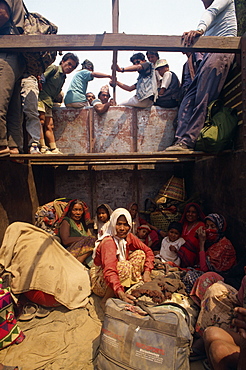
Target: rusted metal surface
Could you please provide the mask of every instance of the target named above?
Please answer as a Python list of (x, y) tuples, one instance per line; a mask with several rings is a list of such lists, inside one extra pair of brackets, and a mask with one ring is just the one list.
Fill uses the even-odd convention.
[(67, 154), (70, 153), (88, 153), (90, 149), (90, 138), (89, 136), (90, 130), (88, 126), (88, 109), (74, 109), (60, 108), (53, 108), (53, 115), (55, 127), (54, 129), (57, 145), (61, 151)]
[(132, 122), (133, 122), (132, 115), (133, 117), (133, 108), (127, 107), (115, 107), (110, 107), (107, 113), (100, 116), (94, 111), (94, 127), (95, 139), (94, 152), (99, 153), (119, 153), (130, 152), (134, 151)]
[(160, 108), (153, 106), (150, 110), (148, 109), (137, 110), (137, 151), (141, 152), (162, 151), (172, 144), (174, 137), (175, 133), (174, 126), (174, 121), (177, 115), (177, 108), (170, 109), (166, 109)]
[[(80, 109), (54, 108), (54, 116), (55, 134), (57, 145), (61, 151), (65, 154), (71, 153), (75, 154), (88, 153), (92, 151), (96, 153), (111, 153), (150, 152), (161, 151), (173, 143), (174, 135), (174, 128), (173, 124), (177, 114), (177, 109), (165, 109), (157, 107), (153, 107), (145, 109), (138, 109), (130, 107), (117, 106), (109, 108), (108, 112), (101, 116), (94, 112), (93, 108)], [(88, 120), (88, 114), (93, 115)]]

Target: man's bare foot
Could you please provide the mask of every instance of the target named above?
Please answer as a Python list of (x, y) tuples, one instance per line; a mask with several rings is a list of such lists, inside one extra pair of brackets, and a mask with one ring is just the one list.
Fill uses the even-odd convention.
[(9, 147), (7, 146), (0, 146), (0, 157), (9, 156), (10, 152)]
[(10, 155), (11, 154), (19, 154), (19, 151), (17, 147), (13, 147), (9, 148)]

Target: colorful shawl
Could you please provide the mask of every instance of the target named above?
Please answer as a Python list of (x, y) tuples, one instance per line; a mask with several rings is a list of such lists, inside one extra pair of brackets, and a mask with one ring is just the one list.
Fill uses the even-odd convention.
[[(91, 224), (92, 222), (88, 206), (87, 207), (86, 203), (80, 200), (78, 201), (82, 202), (84, 212), (83, 214), (84, 224), (83, 226)], [(71, 203), (75, 201), (77, 199), (74, 199), (70, 201), (69, 202), (65, 208), (61, 216), (58, 221), (58, 226), (55, 232), (58, 236), (59, 233), (59, 228), (61, 224), (65, 217), (68, 217), (68, 214)]]
[(225, 237), (223, 237), (216, 243), (215, 243), (209, 247), (207, 251), (205, 252), (207, 265), (209, 270), (220, 272), (224, 272), (229, 270), (231, 268), (236, 264), (236, 253), (234, 248), (231, 242)]
[(206, 216), (204, 221), (209, 220), (215, 224), (217, 229), (217, 231), (213, 230), (213, 236), (214, 238), (212, 242), (211, 243), (207, 237), (207, 239), (205, 245), (206, 249), (208, 249), (208, 247), (218, 241), (224, 237), (224, 233), (226, 229), (226, 222), (225, 217), (216, 213), (212, 213), (207, 216), (207, 217)]

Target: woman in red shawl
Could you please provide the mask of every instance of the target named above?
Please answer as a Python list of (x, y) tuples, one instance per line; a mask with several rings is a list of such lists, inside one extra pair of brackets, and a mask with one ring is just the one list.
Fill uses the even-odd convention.
[(181, 261), (181, 267), (192, 267), (198, 263), (199, 251), (200, 251), (199, 244), (199, 240), (197, 235), (197, 231), (201, 226), (204, 227), (204, 223), (203, 221), (205, 217), (200, 207), (197, 203), (190, 203), (186, 205), (181, 221), (183, 225), (182, 237), (186, 242), (179, 250), (177, 254)]
[(85, 202), (76, 199), (69, 202), (62, 215), (59, 221), (59, 236), (60, 236), (62, 245), (76, 258), (83, 264), (88, 256), (89, 257), (92, 253), (95, 245), (96, 238), (92, 236), (88, 226), (92, 222), (88, 208)]

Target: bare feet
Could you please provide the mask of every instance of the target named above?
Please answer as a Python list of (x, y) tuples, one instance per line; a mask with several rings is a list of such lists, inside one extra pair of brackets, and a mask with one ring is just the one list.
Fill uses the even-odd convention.
[(9, 148), (7, 147), (9, 146), (0, 146), (0, 157), (9, 156), (10, 152)]
[(13, 147), (9, 148), (10, 155), (11, 154), (19, 154), (19, 151), (17, 147)]

